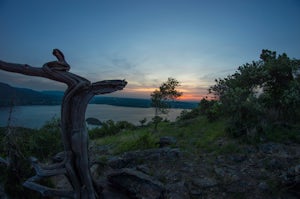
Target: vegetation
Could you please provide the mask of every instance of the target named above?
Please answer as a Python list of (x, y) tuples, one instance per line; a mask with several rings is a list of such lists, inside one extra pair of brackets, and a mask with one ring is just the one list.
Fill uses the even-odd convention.
[(114, 135), (120, 133), (123, 129), (132, 130), (136, 128), (134, 125), (126, 121), (121, 121), (115, 122), (111, 120), (109, 120), (107, 121), (102, 123), (100, 128), (98, 127), (90, 130), (89, 132), (90, 138), (94, 139), (97, 138)]
[[(5, 172), (0, 173), (0, 180), (4, 185), (5, 192), (12, 198), (41, 198), (38, 194), (23, 187), (22, 183), (31, 176), (33, 175), (33, 171), (28, 160), (30, 156), (38, 157), (40, 159), (46, 161), (56, 153), (62, 151), (62, 146), (60, 132), (58, 124), (59, 124), (59, 119), (54, 118), (45, 124), (41, 129), (37, 130), (18, 127), (18, 128), (7, 127), (5, 128), (0, 128), (0, 157), (8, 157), (9, 161), (9, 165), (5, 166), (0, 164), (0, 169)], [(48, 181), (43, 183), (45, 183), (49, 185), (50, 181)]]
[(267, 50), (262, 50), (259, 61), (254, 61), (250, 64), (246, 64), (239, 67), (235, 73), (223, 79), (217, 79), (216, 84), (210, 88), (210, 92), (216, 95), (218, 99), (218, 112), (228, 119), (227, 132), (234, 137), (260, 137), (260, 139), (266, 139), (267, 135), (279, 128), (284, 129), (289, 128), (289, 131), (297, 131), (299, 127), (300, 106), (300, 78), (299, 74), (300, 66), (300, 60), (290, 59), (285, 53), (277, 56), (275, 52)]
[(155, 115), (153, 119), (154, 127), (154, 131), (157, 131), (157, 127), (158, 123), (162, 121), (162, 118), (158, 115), (167, 113), (167, 109), (169, 108), (169, 104), (167, 102), (171, 100), (171, 101), (181, 96), (183, 94), (175, 89), (179, 86), (180, 86), (179, 82), (176, 79), (172, 78), (168, 78), (167, 82), (162, 83), (160, 87), (151, 93), (151, 104), (155, 109)]
[(110, 146), (111, 152), (114, 154), (118, 154), (123, 153), (128, 151), (144, 149), (157, 148), (159, 141), (160, 137), (167, 136), (172, 136), (176, 138), (177, 142), (176, 147), (192, 152), (199, 152), (204, 150), (213, 151), (214, 144), (213, 143), (220, 138), (225, 137), (224, 121), (213, 122), (209, 122), (206, 118), (202, 116), (197, 117), (192, 119), (186, 120), (179, 120), (175, 123), (164, 121), (160, 124), (160, 129), (153, 135), (152, 130), (155, 124), (151, 123), (145, 126), (131, 130), (125, 130), (121, 133), (100, 138), (95, 140), (97, 145), (106, 146)]

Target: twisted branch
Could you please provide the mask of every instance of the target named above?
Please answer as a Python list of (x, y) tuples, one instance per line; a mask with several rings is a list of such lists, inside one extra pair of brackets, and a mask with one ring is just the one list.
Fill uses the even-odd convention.
[[(85, 113), (89, 100), (95, 95), (110, 93), (118, 90), (122, 90), (128, 83), (124, 80), (108, 80), (92, 83), (86, 79), (75, 74), (68, 72), (70, 67), (65, 60), (62, 52), (54, 48), (53, 53), (59, 61), (46, 62), (41, 68), (35, 67), (25, 64), (18, 64), (5, 62), (0, 60), (0, 69), (10, 72), (18, 73), (31, 76), (37, 76), (42, 77), (67, 84), (68, 88), (64, 95), (61, 111), (61, 123), (62, 139), (64, 144), (65, 156), (62, 162), (50, 165), (43, 165), (39, 164), (37, 159), (31, 158), (30, 160), (34, 169), (35, 169), (36, 175), (27, 180), (23, 185), (28, 188), (38, 191), (44, 196), (52, 197), (55, 196), (73, 198), (88, 198), (90, 199), (97, 198), (97, 194), (94, 189), (89, 167), (88, 156), (88, 133), (85, 124)], [(37, 183), (43, 178), (62, 174), (66, 175), (74, 189), (73, 191), (60, 190), (47, 187)], [(1, 158), (0, 162), (5, 163), (5, 160)]]

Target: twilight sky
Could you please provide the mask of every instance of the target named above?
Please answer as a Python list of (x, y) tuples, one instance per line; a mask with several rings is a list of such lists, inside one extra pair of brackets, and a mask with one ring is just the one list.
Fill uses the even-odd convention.
[[(64, 52), (66, 59), (71, 66), (71, 71), (85, 77), (93, 82), (107, 79), (126, 79), (129, 83), (123, 91), (115, 93), (112, 96), (149, 98), (151, 92), (169, 77), (173, 77), (180, 81), (182, 86), (177, 88), (185, 93), (182, 99), (199, 101), (207, 92), (207, 88), (215, 83), (213, 79), (231, 74), (241, 65), (259, 59), (259, 55), (262, 49), (269, 49), (281, 53), (286, 52), (290, 58), (300, 58), (300, 0), (294, 0), (125, 0), (92, 0), (88, 1), (70, 0), (53, 0), (49, 1), (33, 0), (20, 1), (12, 0), (0, 0), (0, 59), (9, 62), (20, 63), (40, 67), (46, 62), (55, 60), (51, 53), (53, 48), (58, 48)], [(0, 82), (4, 82), (17, 87), (24, 87), (39, 90), (62, 90), (67, 88), (63, 85), (49, 80), (4, 72), (0, 71)]]

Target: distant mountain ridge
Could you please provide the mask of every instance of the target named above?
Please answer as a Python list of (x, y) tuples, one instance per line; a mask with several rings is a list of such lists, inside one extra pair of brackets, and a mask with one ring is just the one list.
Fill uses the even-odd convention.
[[(31, 89), (23, 88), (19, 88), (13, 87), (5, 83), (0, 83), (0, 107), (9, 106), (13, 103), (15, 105), (59, 105), (61, 104), (64, 93), (63, 91), (36, 91)], [(110, 97), (96, 96), (91, 100), (90, 104), (104, 104), (118, 106), (132, 107), (147, 108), (151, 107), (151, 100), (149, 99), (128, 98)], [(169, 102), (170, 107), (173, 108), (191, 109), (197, 107), (198, 103), (194, 102), (173, 101), (175, 102)]]
[(24, 88), (19, 88), (13, 87), (7, 84), (3, 83), (0, 82), (0, 106), (9, 106), (13, 103), (15, 105), (56, 105), (61, 103), (62, 98), (57, 96), (45, 94), (41, 92), (30, 89)]

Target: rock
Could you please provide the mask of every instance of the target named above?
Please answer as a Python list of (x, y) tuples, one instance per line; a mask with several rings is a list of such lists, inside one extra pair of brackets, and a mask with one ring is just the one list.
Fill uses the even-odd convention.
[(249, 185), (249, 184), (245, 181), (238, 180), (240, 181), (236, 181), (228, 185), (227, 190), (227, 192), (236, 193), (244, 193), (250, 190), (253, 190), (253, 187)]
[(176, 144), (177, 141), (175, 137), (171, 136), (163, 136), (165, 137), (161, 137), (159, 142), (158, 143), (160, 148)]
[(246, 155), (236, 154), (234, 155), (229, 156), (229, 160), (230, 159), (235, 162), (238, 163), (240, 163), (246, 160), (247, 160), (247, 156)]
[(215, 173), (221, 177), (223, 178), (226, 174), (225, 170), (222, 168), (216, 167), (215, 165), (214, 169)]
[(165, 189), (163, 185), (149, 176), (141, 172), (131, 169), (121, 169), (110, 173), (107, 177), (107, 178), (112, 187), (124, 192), (129, 193), (132, 198), (145, 199), (154, 199), (163, 198), (164, 192), (165, 194)]
[(194, 168), (195, 166), (191, 163), (185, 162), (182, 164), (182, 168), (181, 166), (180, 172), (190, 173), (194, 172)]
[(105, 199), (130, 199), (126, 193), (122, 193), (118, 190), (108, 185), (108, 182), (105, 180), (98, 180), (100, 181), (96, 181), (95, 184), (97, 188), (98, 191), (97, 191), (100, 197), (98, 198)]
[(144, 165), (138, 165), (136, 168), (137, 170), (149, 175), (151, 172), (150, 168), (148, 166)]
[(257, 148), (253, 146), (244, 146), (244, 152), (249, 154), (250, 152), (250, 154), (253, 153), (257, 153)]
[(112, 157), (108, 160), (108, 164), (111, 168), (115, 169), (128, 168), (133, 168), (140, 164), (144, 161), (157, 161), (163, 158), (166, 159), (171, 160), (175, 160), (179, 157), (181, 153), (179, 149), (173, 149), (166, 147), (164, 148), (155, 149), (151, 149), (140, 151), (136, 151), (124, 153), (122, 156), (118, 157)]
[(290, 185), (296, 186), (300, 186), (300, 164), (298, 165), (297, 165), (288, 169), (288, 170), (284, 172), (283, 171), (281, 175), (282, 183), (287, 186), (292, 186)]
[(258, 185), (259, 189), (263, 191), (268, 191), (269, 190), (269, 186), (266, 182), (262, 181), (264, 182), (260, 182)]
[(221, 167), (214, 167), (214, 171), (217, 175), (218, 177), (222, 178), (223, 182), (226, 184), (228, 184), (239, 181), (241, 179), (240, 175), (240, 170), (236, 168), (230, 167), (228, 164), (227, 166)]
[(265, 166), (266, 166), (266, 168), (272, 171), (283, 169), (284, 169), (284, 168), (286, 165), (287, 164), (286, 161), (282, 160), (279, 158), (273, 158), (268, 161), (267, 162)]
[(189, 193), (189, 191), (185, 182), (178, 182), (174, 184), (168, 184), (166, 189), (167, 189), (165, 198), (170, 199), (186, 199), (190, 198)]
[(192, 184), (200, 188), (210, 188), (218, 185), (218, 183), (215, 179), (206, 177), (202, 178), (196, 178), (192, 180)]
[(266, 143), (259, 146), (259, 150), (264, 153), (269, 154), (280, 153), (282, 154), (286, 152), (284, 150), (282, 144), (274, 143), (269, 142), (271, 143)]

